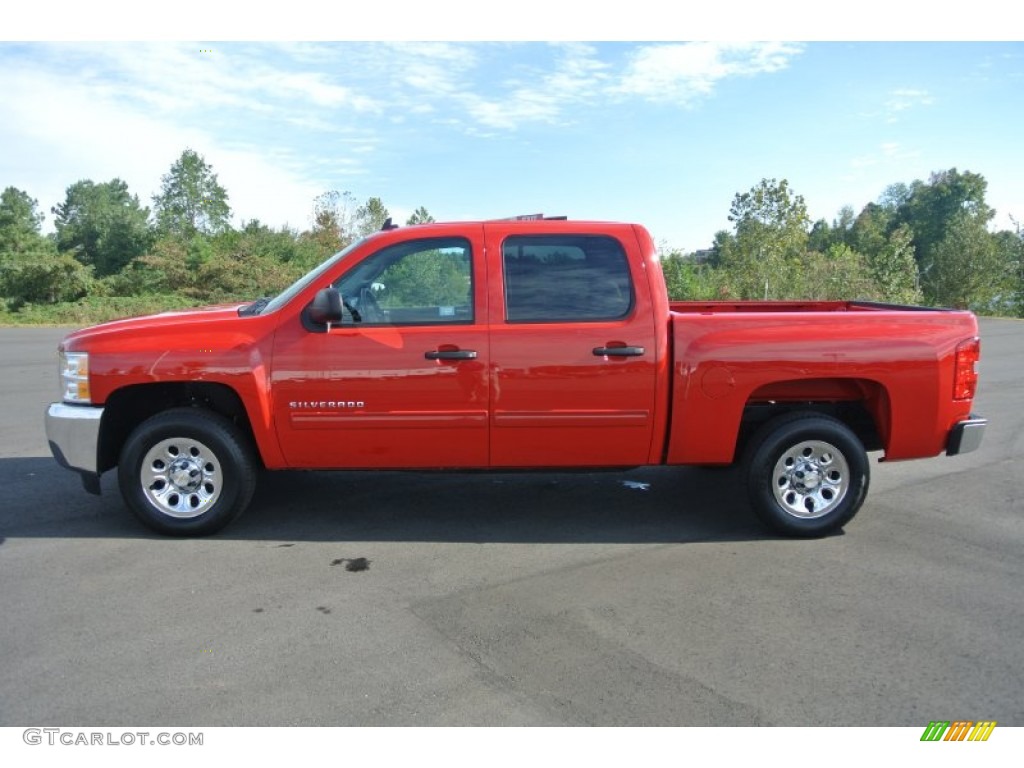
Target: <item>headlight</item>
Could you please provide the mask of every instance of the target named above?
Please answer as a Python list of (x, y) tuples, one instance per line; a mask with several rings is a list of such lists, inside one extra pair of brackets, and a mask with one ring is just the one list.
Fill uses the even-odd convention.
[(72, 353), (60, 352), (59, 356), (62, 397), (65, 402), (72, 403), (91, 403), (89, 380), (89, 366), (87, 353)]

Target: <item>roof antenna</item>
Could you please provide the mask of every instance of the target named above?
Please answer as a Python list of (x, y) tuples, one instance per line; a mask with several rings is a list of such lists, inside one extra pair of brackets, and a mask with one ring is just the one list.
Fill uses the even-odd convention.
[(381, 231), (386, 231), (395, 229), (399, 226), (392, 223), (392, 218), (388, 217), (384, 222), (381, 228)]

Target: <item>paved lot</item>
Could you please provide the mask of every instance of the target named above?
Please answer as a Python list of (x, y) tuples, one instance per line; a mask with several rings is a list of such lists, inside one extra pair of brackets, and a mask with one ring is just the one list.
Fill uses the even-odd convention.
[(178, 541), (154, 537), (133, 520), (117, 494), (114, 474), (103, 477), (103, 498), (90, 496), (47, 455), (42, 412), (57, 390), (54, 346), (63, 332), (55, 329), (0, 329), (0, 659), (0, 725), (400, 725), (411, 724), (925, 725), (932, 719), (996, 719), (1002, 725), (1024, 725), (1024, 499), (1024, 322), (983, 321), (982, 386), (976, 408), (992, 420), (982, 450), (969, 456), (875, 466), (869, 501), (844, 534), (816, 542), (781, 540), (765, 534), (745, 508), (732, 471), (642, 469), (623, 474), (473, 475), (279, 473), (264, 478), (254, 508), (223, 533), (210, 539)]

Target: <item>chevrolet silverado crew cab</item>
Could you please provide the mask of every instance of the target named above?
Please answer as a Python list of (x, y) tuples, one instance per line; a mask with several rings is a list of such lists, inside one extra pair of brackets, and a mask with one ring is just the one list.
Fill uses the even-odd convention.
[(251, 503), (259, 469), (500, 470), (739, 464), (751, 507), (766, 525), (783, 534), (819, 537), (848, 523), (865, 500), (869, 482), (868, 451), (883, 450), (886, 461), (957, 454), (977, 449), (987, 422), (972, 415), (980, 347), (976, 319), (968, 312), (850, 302), (670, 302), (652, 238), (640, 225), (559, 219), (447, 223), (385, 229), (344, 249), (272, 299), (104, 323), (69, 334), (58, 347), (64, 398), (46, 411), (46, 432), (56, 461), (81, 474), (86, 489), (98, 493), (100, 474), (117, 466), (123, 500), (145, 524), (167, 535), (203, 535), (219, 530)]

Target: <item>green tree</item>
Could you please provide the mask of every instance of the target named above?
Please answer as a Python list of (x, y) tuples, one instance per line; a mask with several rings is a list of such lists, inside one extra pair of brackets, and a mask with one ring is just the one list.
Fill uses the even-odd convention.
[(215, 234), (228, 230), (231, 211), (226, 190), (218, 183), (217, 176), (201, 155), (190, 149), (186, 149), (163, 178), (161, 192), (153, 198), (158, 229), (162, 232), (186, 240), (198, 233)]
[[(897, 226), (895, 222), (895, 209), (882, 204), (873, 202), (867, 204), (856, 218), (851, 227), (850, 236), (850, 243), (852, 247), (870, 257), (883, 249), (890, 234)], [(900, 225), (906, 227), (912, 238), (913, 234), (908, 225)]]
[(360, 236), (366, 236), (381, 230), (385, 222), (392, 217), (379, 197), (372, 197), (356, 210), (356, 230)]
[(139, 295), (146, 294), (181, 293), (194, 287), (196, 259), (190, 253), (187, 243), (176, 238), (164, 237), (157, 240), (148, 253), (132, 264), (125, 270), (112, 278), (112, 288), (115, 293), (121, 295)]
[[(892, 201), (900, 200), (893, 225), (908, 224), (913, 232), (916, 255), (922, 270), (929, 269), (934, 259), (935, 250), (953, 227), (962, 228), (967, 220), (986, 227), (996, 212), (985, 203), (987, 182), (982, 175), (968, 171), (962, 173), (953, 168), (931, 174), (928, 182), (914, 181), (910, 187), (890, 195)], [(895, 184), (890, 190), (898, 189)]]
[(802, 267), (792, 281), (793, 298), (833, 301), (878, 298), (877, 291), (864, 257), (844, 243), (837, 243), (830, 246), (825, 253), (809, 252)]
[(733, 234), (726, 230), (720, 230), (715, 233), (712, 245), (708, 252), (707, 262), (710, 266), (717, 269), (722, 267), (724, 261), (732, 252), (735, 247), (735, 238)]
[(425, 207), (420, 206), (410, 216), (406, 222), (407, 227), (420, 224), (434, 223), (435, 221), (434, 217), (429, 213)]
[(316, 258), (317, 254), (311, 244), (305, 242), (299, 233), (286, 227), (276, 230), (256, 220), (251, 220), (244, 223), (241, 229), (228, 231), (214, 238), (214, 247), (217, 252), (228, 253), (243, 251), (254, 254), (260, 258), (273, 260), (285, 264), (300, 263), (304, 265), (312, 261), (311, 265), (319, 264), (322, 258)]
[(4, 297), (9, 307), (16, 309), (27, 303), (51, 303), (83, 297), (93, 284), (92, 272), (67, 255), (58, 255), (52, 241), (40, 233), (43, 215), (37, 211), (37, 201), (24, 192), (9, 186), (0, 195), (0, 296)]
[(52, 303), (77, 300), (88, 294), (94, 283), (91, 271), (67, 254), (58, 254), (50, 250), (31, 253), (27, 258), (0, 261), (0, 292), (8, 301), (9, 307), (16, 309), (27, 303)]
[(290, 262), (294, 252), (295, 241), (290, 233), (265, 230), (261, 232), (237, 233), (231, 232), (220, 235), (212, 241), (212, 253), (202, 260), (196, 271), (195, 296), (205, 301), (248, 300), (276, 294), (300, 276), (305, 270)]
[(764, 179), (747, 193), (736, 195), (730, 208), (729, 220), (734, 223), (735, 235), (734, 240), (723, 239), (717, 244), (722, 265), (730, 271), (730, 285), (742, 299), (750, 299), (785, 296), (791, 294), (789, 282), (805, 256), (808, 247), (810, 220), (803, 197), (792, 193), (786, 180)]
[(911, 187), (904, 183), (900, 182), (888, 186), (880, 197), (878, 203), (879, 207), (894, 213), (909, 200), (911, 193)]
[(764, 179), (748, 192), (736, 195), (730, 208), (729, 220), (734, 223), (738, 238), (750, 234), (765, 235), (765, 244), (772, 244), (781, 249), (796, 247), (802, 248), (806, 243), (810, 221), (804, 199), (801, 195), (792, 195), (786, 178), (780, 182), (774, 179)]
[(997, 310), (1001, 313), (1013, 314), (1018, 317), (1024, 317), (1024, 231), (1019, 222), (1011, 218), (1015, 230), (1005, 230), (995, 233), (993, 236), (1000, 261), (1004, 264), (1007, 277), (1006, 282), (1007, 295), (1002, 300)]
[(935, 305), (988, 311), (992, 309), (993, 302), (1007, 289), (1008, 266), (996, 246), (996, 242), (980, 218), (968, 211), (963, 211), (947, 222), (945, 237), (932, 249), (930, 269), (926, 274), (924, 286), (927, 298)]
[(170, 237), (158, 239), (151, 251), (114, 280), (113, 291), (126, 291), (129, 295), (174, 293), (191, 300), (203, 303), (252, 299), (277, 293), (320, 261), (315, 243), (286, 228), (275, 230), (257, 221), (249, 221), (239, 230), (230, 230), (211, 237), (198, 235), (187, 241)]
[(835, 231), (825, 219), (818, 219), (812, 226), (808, 240), (808, 247), (810, 251), (822, 252), (826, 251), (829, 247), (837, 242), (837, 235)]
[(11, 255), (39, 249), (41, 237), (40, 230), (44, 215), (36, 210), (38, 203), (25, 192), (10, 185), (0, 195), (0, 255), (6, 254)]
[(109, 182), (96, 184), (89, 180), (82, 180), (67, 188), (65, 201), (51, 210), (55, 217), (56, 241), (58, 251), (69, 252), (83, 264), (93, 266), (98, 277), (114, 274), (147, 251), (153, 243), (153, 234), (149, 226), (149, 209), (141, 207), (137, 196), (129, 194), (127, 184), (116, 178)]
[(1016, 226), (1017, 241), (1015, 249), (1016, 258), (1013, 271), (1014, 299), (1016, 316), (1024, 318), (1024, 235), (1018, 222)]
[(867, 265), (882, 300), (899, 304), (918, 304), (922, 302), (922, 296), (918, 283), (918, 273), (912, 240), (912, 233), (908, 225), (902, 225), (895, 229), (880, 245), (867, 253)]
[(837, 217), (833, 222), (833, 229), (839, 232), (843, 233), (844, 237), (848, 235), (856, 219), (853, 207), (846, 205), (841, 208)]
[(313, 225), (311, 230), (303, 235), (305, 239), (314, 243), (323, 258), (346, 247), (356, 239), (355, 224), (355, 213), (357, 206), (351, 193), (332, 190), (315, 197), (313, 207)]
[(808, 245), (809, 250), (825, 253), (834, 245), (843, 244), (853, 247), (852, 229), (856, 219), (853, 209), (849, 206), (843, 206), (838, 215), (830, 225), (826, 220), (820, 219), (814, 223), (809, 234)]
[(728, 298), (727, 290), (721, 283), (725, 275), (723, 270), (714, 268), (710, 263), (699, 263), (692, 255), (688, 256), (676, 250), (665, 255), (660, 259), (670, 300), (678, 301), (691, 300), (712, 300)]
[(425, 251), (407, 256), (385, 270), (379, 278), (386, 288), (376, 296), (382, 308), (426, 306), (437, 304), (459, 305), (466, 301), (470, 282), (469, 263), (461, 254), (447, 253), (443, 251)]

